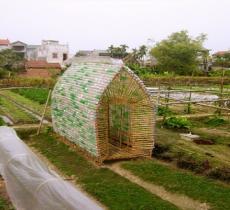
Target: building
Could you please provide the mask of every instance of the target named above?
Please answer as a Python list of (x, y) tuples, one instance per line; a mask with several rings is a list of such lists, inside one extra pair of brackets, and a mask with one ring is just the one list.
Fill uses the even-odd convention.
[(61, 65), (68, 59), (69, 53), (69, 49), (67, 44), (59, 44), (59, 41), (51, 40), (43, 40), (41, 45), (37, 48), (37, 59), (35, 60), (44, 60), (49, 63), (58, 63)]
[(45, 61), (40, 61), (30, 60), (25, 63), (25, 72), (23, 72), (23, 76), (30, 77), (44, 77), (42, 78), (54, 77), (61, 73), (61, 65), (58, 63), (48, 63)]
[(52, 95), (52, 119), (54, 130), (66, 139), (65, 142), (73, 146), (77, 146), (84, 150), (87, 154), (100, 163), (106, 160), (120, 159), (138, 157), (151, 157), (154, 143), (154, 105), (149, 94), (142, 81), (127, 67), (123, 64), (121, 60), (100, 56), (95, 57), (91, 56), (83, 56), (81, 57), (76, 57), (74, 62), (64, 73), (55, 86)]
[(10, 41), (7, 39), (0, 39), (0, 52), (1, 50), (10, 49)]
[(30, 61), (31, 60), (38, 60), (38, 48), (41, 46), (39, 45), (27, 45), (26, 54), (26, 59)]
[(26, 58), (27, 48), (27, 44), (23, 42), (19, 41), (17, 41), (10, 44), (12, 50), (13, 50), (19, 55), (23, 58)]

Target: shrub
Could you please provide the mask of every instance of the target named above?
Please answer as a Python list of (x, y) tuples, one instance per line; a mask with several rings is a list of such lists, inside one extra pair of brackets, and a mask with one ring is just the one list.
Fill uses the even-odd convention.
[(7, 71), (0, 67), (0, 79), (4, 78), (7, 74)]
[(207, 173), (207, 177), (208, 176), (214, 179), (218, 179), (223, 181), (230, 182), (230, 168), (228, 167), (218, 167), (220, 168), (215, 168), (211, 170)]
[(204, 122), (207, 124), (207, 125), (215, 127), (218, 126), (223, 125), (227, 123), (226, 120), (225, 120), (222, 118), (216, 116), (212, 118), (210, 118)]
[(168, 119), (167, 117), (163, 123), (164, 126), (168, 128), (181, 129), (190, 129), (191, 125), (190, 121), (186, 118), (182, 117), (169, 117)]
[(158, 106), (157, 111), (157, 115), (160, 116), (169, 116), (170, 115), (174, 113), (168, 108), (163, 106)]

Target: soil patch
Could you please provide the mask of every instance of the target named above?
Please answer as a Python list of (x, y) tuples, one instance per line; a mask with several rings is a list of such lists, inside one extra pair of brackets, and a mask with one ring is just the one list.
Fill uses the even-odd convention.
[(201, 145), (212, 145), (215, 143), (213, 141), (204, 139), (196, 139), (192, 141), (195, 143)]

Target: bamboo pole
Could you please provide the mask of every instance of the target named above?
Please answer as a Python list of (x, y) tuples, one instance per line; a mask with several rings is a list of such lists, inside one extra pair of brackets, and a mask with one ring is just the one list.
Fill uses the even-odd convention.
[[(218, 102), (222, 101), (222, 102), (226, 101), (230, 101), (230, 99), (225, 99), (211, 100), (199, 100), (193, 101), (185, 100), (181, 100), (172, 98), (168, 98), (173, 100), (176, 102), (171, 102), (167, 103), (170, 105), (181, 104), (193, 103), (196, 104), (194, 103), (207, 102), (211, 102), (215, 103), (213, 102)], [(160, 105), (167, 105), (164, 103), (160, 103)]]
[[(222, 74), (220, 86), (220, 97), (222, 100), (223, 96), (223, 90), (224, 80), (224, 76), (225, 72), (223, 66), (222, 69)], [(221, 109), (217, 109), (218, 116), (219, 115), (221, 115)], [(219, 108), (222, 108), (222, 103), (223, 102), (219, 101)]]
[(41, 128), (43, 123), (44, 118), (47, 108), (51, 94), (52, 90), (50, 88), (48, 95), (45, 106), (41, 119), (39, 127), (37, 131), (37, 135), (41, 134), (40, 133)]

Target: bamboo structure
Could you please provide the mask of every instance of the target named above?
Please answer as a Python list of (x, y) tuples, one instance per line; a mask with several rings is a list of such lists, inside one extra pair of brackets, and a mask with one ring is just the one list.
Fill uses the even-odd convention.
[(150, 157), (151, 155), (154, 143), (154, 106), (149, 93), (142, 82), (130, 69), (123, 65), (121, 61), (106, 57), (101, 56), (99, 57), (78, 57), (72, 65), (64, 74), (57, 83), (53, 91), (52, 98), (52, 118), (54, 130), (67, 139), (81, 148), (92, 157), (96, 159), (100, 162), (107, 160), (131, 158), (136, 157)]

